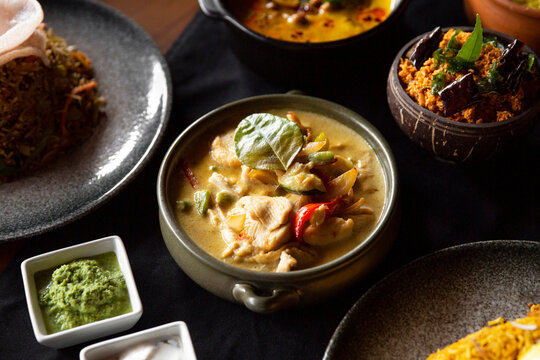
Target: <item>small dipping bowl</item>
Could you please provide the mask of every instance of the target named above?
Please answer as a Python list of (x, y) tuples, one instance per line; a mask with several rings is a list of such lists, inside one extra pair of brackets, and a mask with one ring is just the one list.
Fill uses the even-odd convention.
[[(416, 103), (406, 92), (398, 76), (400, 59), (406, 57), (415, 45), (426, 33), (415, 38), (406, 44), (397, 54), (390, 69), (387, 82), (387, 99), (392, 114), (396, 122), (401, 129), (411, 140), (436, 156), (457, 163), (461, 163), (488, 160), (516, 145), (528, 134), (537, 121), (540, 110), (540, 95), (530, 108), (518, 115), (504, 121), (478, 124), (472, 124), (455, 121), (436, 114)], [(492, 30), (484, 29), (484, 36), (495, 36), (506, 45), (514, 40), (512, 37)], [(526, 45), (523, 50), (534, 55), (538, 65), (538, 56)], [(465, 27), (454, 27), (470, 33), (474, 28), (467, 26)], [(452, 28), (444, 28), (443, 32), (447, 31)]]
[(177, 359), (188, 360), (196, 360), (195, 352), (192, 344), (187, 325), (182, 320), (170, 323), (105, 341), (88, 346), (81, 350), (80, 355), (80, 360), (105, 360), (110, 358), (138, 345), (145, 344), (153, 344), (173, 338), (177, 339), (181, 355)]
[[(207, 16), (224, 22), (225, 35), (230, 46), (238, 57), (253, 70), (276, 81), (288, 83), (292, 86), (296, 86), (297, 82), (308, 83), (320, 83), (321, 79), (344, 80), (357, 76), (365, 80), (366, 72), (357, 70), (360, 66), (379, 63), (392, 55), (395, 50), (389, 44), (395, 38), (392, 34), (396, 27), (396, 22), (403, 13), (410, 0), (391, 0), (389, 16), (382, 22), (368, 31), (344, 39), (332, 41), (307, 43), (286, 41), (268, 37), (252, 30), (243, 24), (235, 17), (230, 8), (232, 1), (224, 0), (199, 0), (199, 4), (202, 11)], [(393, 51), (387, 54), (387, 50)]]
[(535, 51), (536, 53), (540, 53), (540, 10), (534, 9), (515, 2), (510, 0), (464, 0), (463, 3), (467, 18), (474, 25), (476, 14), (479, 14), (485, 27), (508, 34), (522, 41)]
[[(376, 128), (359, 115), (337, 104), (321, 99), (307, 96), (291, 94), (257, 96), (234, 102), (219, 108), (203, 116), (186, 129), (173, 143), (162, 162), (158, 177), (157, 194), (161, 231), (166, 245), (172, 256), (185, 273), (201, 286), (216, 295), (227, 300), (245, 305), (250, 310), (261, 313), (268, 313), (295, 306), (303, 306), (328, 299), (359, 280), (378, 264), (384, 257), (397, 233), (398, 221), (398, 181), (397, 168), (390, 147)], [(245, 269), (231, 265), (212, 256), (199, 247), (188, 235), (177, 220), (175, 213), (176, 200), (170, 190), (172, 182), (179, 181), (173, 175), (183, 159), (204, 134), (212, 129), (236, 119), (240, 120), (253, 113), (267, 112), (272, 109), (292, 109), (320, 114), (342, 123), (363, 137), (376, 154), (382, 169), (385, 185), (385, 200), (380, 217), (374, 228), (364, 241), (347, 253), (332, 261), (315, 267), (283, 273), (272, 273)], [(222, 241), (221, 236), (215, 241)]]
[[(37, 341), (43, 345), (55, 348), (62, 348), (67, 347), (126, 330), (134, 326), (142, 315), (143, 310), (129, 262), (123, 243), (117, 235), (100, 239), (53, 251), (30, 258), (22, 262), (21, 267), (27, 305), (34, 333)], [(118, 261), (119, 267), (124, 276), (132, 309), (131, 312), (54, 333), (47, 332), (39, 302), (38, 294), (34, 276), (37, 272), (53, 268), (81, 258), (92, 257), (113, 251)]]

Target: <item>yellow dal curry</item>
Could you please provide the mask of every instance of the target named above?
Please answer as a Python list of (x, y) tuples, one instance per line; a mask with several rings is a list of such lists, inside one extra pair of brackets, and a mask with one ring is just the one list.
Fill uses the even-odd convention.
[(280, 40), (295, 42), (323, 42), (339, 40), (354, 36), (369, 30), (376, 26), (387, 18), (390, 12), (390, 0), (346, 0), (336, 1), (314, 0), (236, 0), (230, 2), (230, 7), (234, 15), (247, 27), (263, 35)]
[[(271, 110), (269, 116), (278, 115), (287, 123), (297, 121), (303, 131), (303, 145), (286, 171), (253, 169), (243, 164), (235, 154), (234, 134), (238, 121), (226, 128), (219, 129), (198, 144), (179, 167), (176, 177), (180, 181), (172, 195), (177, 201), (177, 219), (190, 238), (205, 251), (218, 259), (237, 266), (254, 270), (283, 272), (321, 265), (341, 256), (363, 242), (376, 225), (385, 201), (385, 182), (381, 167), (372, 149), (356, 132), (336, 121), (321, 115), (303, 111)], [(199, 205), (206, 199), (207, 208), (203, 210)], [(303, 224), (297, 229), (300, 217)]]

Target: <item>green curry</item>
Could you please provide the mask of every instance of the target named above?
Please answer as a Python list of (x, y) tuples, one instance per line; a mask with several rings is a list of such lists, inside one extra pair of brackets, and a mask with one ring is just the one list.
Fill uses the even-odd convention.
[(35, 278), (42, 313), (48, 333), (53, 333), (69, 329), (100, 320), (131, 312), (132, 310), (124, 277), (119, 267), (118, 261), (113, 251), (98, 256), (75, 260), (70, 263), (36, 273)]

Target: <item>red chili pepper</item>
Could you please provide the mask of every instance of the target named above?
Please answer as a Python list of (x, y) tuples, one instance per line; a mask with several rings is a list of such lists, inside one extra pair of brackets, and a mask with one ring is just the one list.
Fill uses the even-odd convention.
[(296, 213), (294, 221), (293, 226), (295, 237), (297, 241), (303, 241), (303, 233), (304, 227), (306, 223), (314, 212), (317, 209), (321, 206), (326, 205), (327, 208), (325, 212), (326, 216), (331, 216), (334, 212), (342, 197), (338, 197), (331, 202), (325, 203), (314, 203), (308, 204), (300, 208), (298, 212)]
[(197, 179), (192, 170), (189, 166), (186, 159), (183, 159), (182, 164), (182, 169), (184, 173), (184, 174), (194, 189), (197, 189), (199, 185), (198, 179)]

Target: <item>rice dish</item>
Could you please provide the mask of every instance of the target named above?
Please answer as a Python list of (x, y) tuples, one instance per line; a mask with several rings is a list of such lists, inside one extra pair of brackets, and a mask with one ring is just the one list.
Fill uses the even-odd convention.
[[(17, 45), (16, 43), (6, 45), (11, 39), (6, 39), (14, 29), (20, 32), (16, 25), (2, 34), (2, 28), (0, 20), (0, 184), (14, 180), (39, 168), (64, 154), (71, 148), (80, 144), (90, 136), (102, 117), (101, 107), (106, 102), (97, 94), (97, 84), (90, 61), (86, 55), (56, 35), (39, 20), (39, 24), (33, 29), (30, 38)], [(26, 16), (25, 9), (31, 1), (22, 1), (18, 11)], [(0, 6), (9, 7), (10, 3), (3, 2)], [(31, 40), (35, 35), (37, 40)]]

